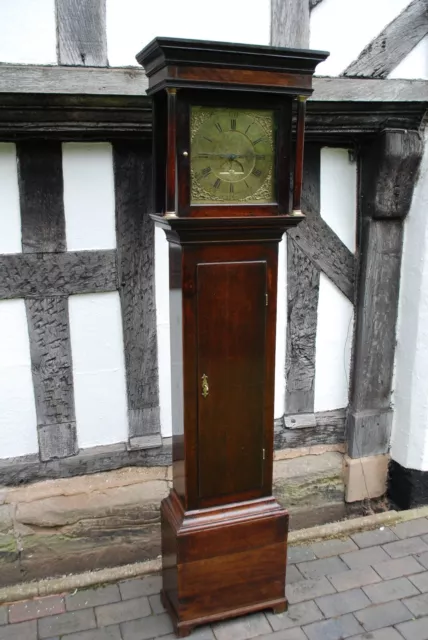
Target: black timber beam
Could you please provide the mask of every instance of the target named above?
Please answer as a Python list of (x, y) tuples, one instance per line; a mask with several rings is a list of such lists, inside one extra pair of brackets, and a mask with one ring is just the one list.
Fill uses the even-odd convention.
[(416, 131), (386, 130), (371, 144), (363, 147), (359, 197), (362, 216), (361, 242), (354, 352), (351, 383), (350, 404), (347, 419), (347, 444), (350, 457), (357, 458), (388, 453), (392, 420), (391, 395), (395, 347), (403, 231), (403, 223), (409, 211), (423, 149), (423, 141)]
[(0, 300), (25, 297), (36, 298), (58, 296), (65, 296), (73, 294), (114, 291), (118, 289), (116, 262), (116, 250), (92, 250), (85, 251), (54, 253), (36, 253), (4, 254), (0, 256)]
[[(31, 366), (35, 397), (40, 457), (42, 461), (54, 458), (62, 458), (75, 454), (77, 450), (77, 444), (68, 307), (68, 300), (63, 296), (49, 297), (46, 292), (38, 291), (37, 299), (25, 300), (30, 346)], [(3, 256), (0, 260), (20, 257), (22, 265), (25, 261), (33, 262), (43, 255), (45, 265), (66, 255), (65, 220), (63, 198), (62, 156), (60, 142), (41, 142), (20, 143), (17, 148), (18, 174), (22, 231), (22, 254)], [(1, 287), (22, 287), (22, 275), (26, 280), (26, 284), (34, 285), (33, 273), (8, 268), (4, 270)], [(55, 279), (60, 282), (62, 276), (56, 270)]]
[(113, 143), (118, 276), (124, 338), (127, 387), (129, 438), (130, 446), (161, 446), (159, 393), (158, 347), (157, 340), (155, 290), (155, 232), (154, 225), (148, 214), (152, 211), (152, 159), (151, 146), (142, 141), (128, 142)]
[[(286, 388), (285, 409), (287, 413), (308, 413), (314, 411), (315, 373), (316, 342), (320, 272), (319, 268), (306, 254), (295, 239), (295, 234), (287, 234), (287, 287)], [(303, 180), (302, 207), (305, 212), (309, 207), (314, 216), (320, 217), (320, 160), (321, 152), (320, 145), (306, 144)]]
[[(29, 95), (25, 93), (0, 94), (0, 140), (6, 141), (29, 140), (33, 139), (70, 140), (116, 140), (135, 139), (151, 141), (152, 132), (152, 112), (151, 99), (145, 95), (129, 96), (50, 94)], [(369, 91), (363, 92), (364, 85), (379, 84), (388, 86), (391, 81), (357, 80), (361, 89), (359, 93), (349, 89), (349, 80), (342, 78), (324, 84), (322, 92), (316, 89), (313, 99), (307, 101), (306, 140), (337, 144), (353, 144), (361, 138), (373, 137), (386, 128), (397, 128), (416, 130), (420, 127), (428, 106), (428, 82), (422, 81), (425, 90), (423, 101), (410, 80), (408, 87), (408, 101), (401, 100), (406, 91), (402, 88), (389, 98), (381, 93), (378, 101), (370, 100)], [(336, 90), (344, 86), (342, 102)]]

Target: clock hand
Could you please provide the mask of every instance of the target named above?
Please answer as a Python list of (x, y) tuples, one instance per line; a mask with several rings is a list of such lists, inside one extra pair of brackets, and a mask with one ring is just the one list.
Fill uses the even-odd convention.
[(231, 154), (217, 153), (212, 152), (210, 153), (204, 153), (198, 154), (198, 157), (202, 157), (203, 158), (212, 156), (222, 158), (228, 159), (232, 159), (232, 160), (236, 157), (245, 157), (243, 156), (239, 156), (235, 154)]
[[(227, 154), (210, 152), (212, 153), (202, 153), (197, 156), (202, 158), (214, 156), (215, 157), (223, 158), (231, 160), (234, 160), (238, 158), (262, 158), (266, 157), (266, 154), (257, 154), (251, 153), (241, 154), (229, 153)], [(272, 154), (267, 154), (270, 155)]]

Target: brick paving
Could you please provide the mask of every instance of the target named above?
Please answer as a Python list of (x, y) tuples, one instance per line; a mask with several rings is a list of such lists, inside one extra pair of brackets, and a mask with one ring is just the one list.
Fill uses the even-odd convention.
[[(428, 518), (419, 518), (393, 527), (359, 533), (340, 540), (330, 540), (299, 547), (290, 548), (287, 587), (290, 606), (288, 613), (275, 615), (271, 612), (258, 613), (196, 629), (190, 636), (193, 640), (312, 640), (428, 640)], [(41, 598), (0, 606), (0, 640), (139, 640), (173, 640), (172, 625), (162, 606), (159, 596), (160, 576), (154, 575), (87, 590)]]

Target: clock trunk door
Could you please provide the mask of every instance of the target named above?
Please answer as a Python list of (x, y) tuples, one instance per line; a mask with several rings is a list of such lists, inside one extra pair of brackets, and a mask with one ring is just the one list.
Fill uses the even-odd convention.
[(264, 428), (266, 333), (266, 302), (267, 274), (266, 263), (262, 261), (200, 264), (197, 269), (198, 380), (199, 384), (198, 403), (198, 485), (200, 506), (225, 502), (225, 498), (248, 499), (262, 495), (264, 458)]

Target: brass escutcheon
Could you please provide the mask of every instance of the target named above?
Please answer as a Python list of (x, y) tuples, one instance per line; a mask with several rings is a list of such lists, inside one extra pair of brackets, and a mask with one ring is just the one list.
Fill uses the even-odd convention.
[(207, 397), (209, 393), (208, 378), (206, 374), (203, 374), (202, 377), (202, 395), (205, 399)]

